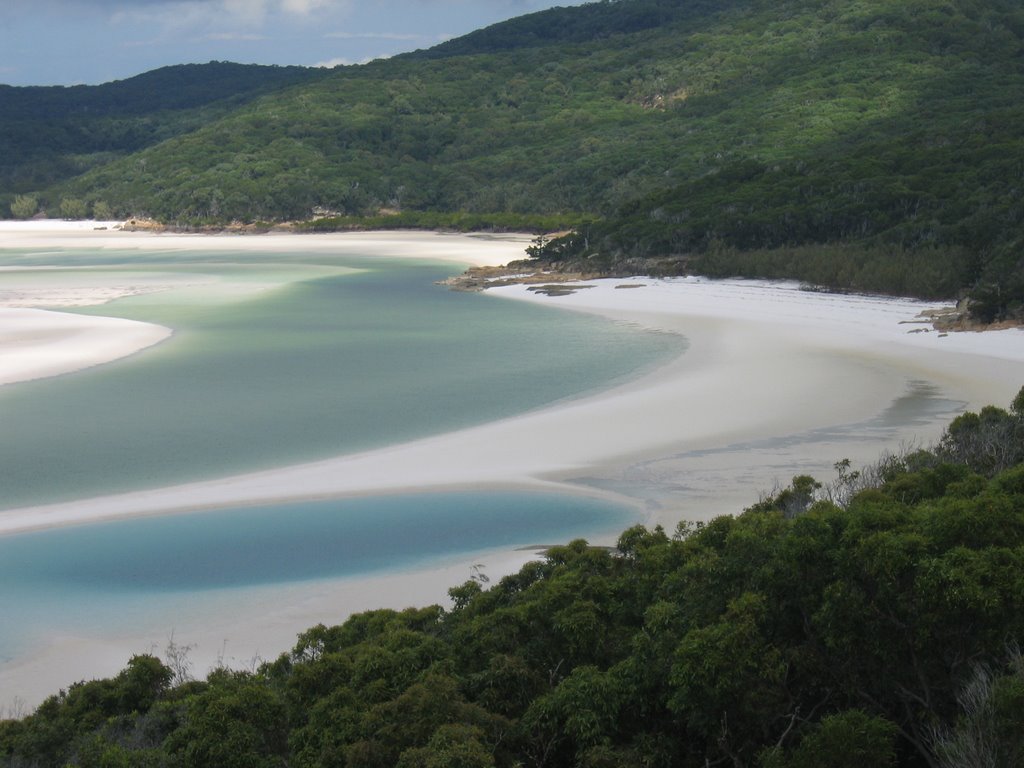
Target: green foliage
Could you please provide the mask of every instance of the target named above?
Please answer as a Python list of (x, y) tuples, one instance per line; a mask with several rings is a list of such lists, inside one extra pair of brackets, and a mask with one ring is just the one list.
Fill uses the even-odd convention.
[(892, 722), (868, 714), (860, 710), (853, 709), (824, 717), (819, 725), (805, 736), (789, 759), (780, 759), (777, 752), (764, 761), (767, 768), (863, 768), (868, 765), (874, 768), (885, 768), (896, 764), (895, 744), (897, 735), (897, 728)]
[(223, 116), (261, 94), (325, 76), (324, 70), (295, 67), (267, 67), (219, 62), (195, 64), (167, 67), (124, 80), (96, 86), (14, 88), (0, 84), (0, 190), (12, 192), (38, 190), (177, 135), (186, 133)]
[(822, 488), (822, 484), (818, 482), (812, 477), (804, 475), (794, 477), (791, 486), (782, 490), (777, 494), (761, 501), (751, 509), (763, 511), (778, 510), (788, 517), (793, 517), (804, 513), (815, 500), (815, 493)]
[(192, 768), (203, 768), (216, 765), (225, 768), (267, 768), (283, 765), (287, 744), (287, 730), (284, 707), (279, 697), (263, 680), (244, 673), (220, 671), (212, 673), (204, 689), (188, 698), (182, 725), (169, 736), (165, 743), (166, 750), (180, 765)]
[(484, 733), (480, 728), (459, 724), (441, 726), (432, 736), (425, 747), (407, 749), (401, 754), (395, 768), (492, 768), (496, 764), (490, 749), (486, 746)]
[(62, 198), (59, 207), (61, 217), (68, 220), (78, 220), (86, 218), (89, 209), (83, 200), (76, 198)]
[(986, 666), (975, 667), (973, 675), (963, 687), (959, 696), (960, 715), (952, 728), (940, 729), (936, 752), (941, 768), (968, 765), (1017, 766), (1024, 760), (1024, 666), (1018, 649), (1014, 648), (1007, 669), (994, 675)]
[(332, 71), (244, 67), (224, 63), (170, 68), (94, 88), (0, 90), (0, 195), (35, 192), (49, 208), (62, 198), (107, 201), (111, 210), (191, 227), (239, 221), (313, 220), (312, 230), (372, 226), (480, 229), (576, 230), (538, 245), (533, 254), (587, 271), (617, 273), (691, 270), (714, 276), (787, 277), (844, 290), (950, 298), (969, 291), (971, 313), (985, 321), (1024, 317), (1024, 186), (1024, 72), (1021, 67), (1022, 12), (1012, 0), (840, 0), (823, 3), (816, 0), (609, 0), (527, 15), (413, 54)]
[(955, 462), (965, 464), (975, 471), (984, 474), (992, 474), (1024, 462), (1024, 410), (1020, 407), (1024, 399), (1024, 388), (1014, 400), (1009, 413), (995, 406), (987, 406), (978, 413), (966, 412), (953, 420), (944, 434), (940, 448), (941, 455)]
[(43, 702), (32, 716), (21, 722), (9, 722), (0, 727), (0, 764), (15, 765), (62, 765), (80, 750), (96, 759), (95, 765), (103, 765), (106, 753), (110, 753), (110, 765), (118, 765), (115, 758), (117, 735), (113, 743), (107, 735), (124, 733), (126, 724), (137, 718), (140, 726), (157, 701), (166, 695), (171, 678), (171, 671), (153, 656), (135, 656), (116, 678), (76, 684)]
[(35, 215), (38, 209), (38, 199), (29, 195), (16, 195), (10, 206), (11, 212), (14, 217), (18, 219), (28, 219)]
[(578, 217), (546, 214), (438, 212), (430, 211), (404, 211), (372, 216), (327, 216), (298, 223), (297, 229), (301, 231), (328, 232), (352, 230), (398, 229), (450, 230), (462, 232), (480, 231), (505, 232), (548, 232), (553, 230), (570, 228), (576, 221)]
[(609, 37), (652, 29), (681, 18), (693, 19), (712, 14), (734, 3), (716, 3), (705, 0), (695, 0), (682, 4), (667, 0), (635, 0), (629, 4), (620, 1), (592, 3), (585, 16), (570, 9), (558, 7), (521, 17), (485, 28), (447, 42), (426, 51), (419, 51), (404, 57), (412, 59), (428, 59), (516, 50), (553, 45), (592, 43)]
[(92, 205), (92, 215), (94, 219), (101, 221), (107, 221), (114, 218), (114, 214), (109, 204), (102, 200), (97, 200)]
[[(0, 722), (0, 766), (294, 766), (511, 768), (515, 766), (703, 766), (719, 764), (773, 768), (937, 767), (1018, 764), (1024, 755), (1024, 668), (1019, 649), (1024, 640), (1024, 462), (1005, 467), (990, 461), (993, 442), (1008, 441), (1019, 451), (1019, 434), (999, 426), (1020, 418), (1019, 394), (1010, 412), (990, 407), (958, 418), (937, 450), (883, 460), (873, 472), (851, 473), (847, 462), (837, 463), (844, 494), (807, 477), (738, 515), (680, 528), (675, 536), (637, 526), (623, 533), (614, 551), (573, 540), (488, 588), (475, 579), (453, 590), (454, 607), (364, 612), (337, 626), (318, 625), (301, 634), (293, 650), (253, 673), (216, 670), (206, 681), (172, 683), (176, 672), (151, 656), (135, 656), (116, 678), (73, 685), (22, 720)], [(983, 440), (964, 438), (991, 427)]]

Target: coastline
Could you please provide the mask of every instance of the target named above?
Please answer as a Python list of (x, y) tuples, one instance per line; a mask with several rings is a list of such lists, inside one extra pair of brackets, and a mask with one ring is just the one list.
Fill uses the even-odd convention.
[(180, 250), (275, 252), (286, 251), (350, 253), (362, 256), (385, 256), (455, 262), (468, 266), (498, 266), (523, 257), (525, 248), (531, 241), (531, 236), (516, 234), (472, 234), (408, 231), (379, 231), (324, 233), (273, 232), (262, 234), (200, 234), (117, 229), (122, 222), (72, 221), (43, 220), (39, 221), (0, 221), (0, 248), (85, 248), (119, 250), (169, 251)]
[[(129, 283), (112, 284), (85, 272), (77, 282), (56, 287), (48, 279), (48, 267), (0, 267), (0, 279), (13, 273), (38, 275), (37, 279), (14, 286), (0, 282), (0, 386), (70, 373), (130, 356), (171, 337), (172, 328), (118, 318), (82, 315), (52, 310), (99, 305), (128, 296), (157, 292), (180, 286), (181, 281), (140, 277)], [(489, 237), (430, 233), (384, 232), (242, 235), (234, 234), (214, 235), (120, 231), (120, 222), (68, 221), (43, 220), (39, 221), (0, 221), (0, 248), (84, 248), (108, 250), (173, 251), (197, 250), (270, 252), (294, 250), (450, 261), (473, 266), (492, 266), (522, 256), (526, 236)]]
[[(540, 295), (521, 285), (489, 289), (495, 300), (530, 301), (687, 337), (689, 351), (649, 374), (615, 388), (476, 427), (376, 450), (296, 466), (129, 494), (0, 512), (0, 534), (121, 517), (337, 496), (445, 490), (525, 487), (626, 499), (643, 512), (645, 523), (666, 525), (740, 511), (762, 491), (805, 471), (825, 480), (832, 463), (844, 457), (863, 464), (904, 440), (936, 439), (949, 411), (1008, 402), (1024, 382), (1024, 330), (942, 336), (916, 316), (937, 303), (803, 292), (793, 283), (632, 278), (589, 281), (592, 288), (555, 296)], [(294, 634), (316, 623), (341, 621), (349, 613), (374, 607), (399, 608), (442, 601), (448, 588), (469, 579), (471, 565), (483, 561), (492, 579), (515, 570), (534, 553), (494, 551), (451, 563), (380, 576), (269, 588), (258, 608), (218, 617), (208, 612), (186, 624), (174, 622), (176, 643), (198, 645), (194, 658), (197, 674), (216, 662), (226, 639), (229, 657), (242, 664), (256, 654), (274, 655), (294, 645)], [(263, 250), (348, 249), (394, 256), (425, 243), (425, 257), (469, 263), (520, 257), (525, 238), (500, 240), (419, 233), (225, 236), (95, 232), (82, 241), (72, 228), (58, 228), (57, 238), (25, 239), (42, 247), (125, 247), (124, 234), (141, 249)], [(59, 639), (0, 671), (0, 690), (29, 695), (52, 693), (72, 680), (117, 673), (132, 653), (161, 652), (167, 635)], [(890, 425), (857, 443), (839, 434), (879, 420), (880, 413), (912, 392), (923, 381), (949, 404), (924, 419)], [(10, 243), (0, 225), (0, 242)], [(117, 246), (98, 245), (109, 237)]]
[[(691, 344), (686, 354), (643, 377), (610, 390), (486, 424), (371, 451), (207, 481), (0, 512), (0, 534), (133, 516), (387, 492), (425, 492), (451, 488), (531, 487), (572, 492), (624, 495), (581, 480), (666, 457), (867, 420), (906, 393), (911, 381), (928, 381), (968, 407), (1009, 401), (1024, 380), (1024, 331), (1013, 330), (949, 337), (918, 331), (917, 313), (935, 304), (904, 300), (802, 292), (794, 284), (689, 279), (643, 280), (592, 280), (593, 289), (555, 297), (542, 296), (516, 285), (492, 290), (496, 297), (535, 302), (593, 313), (660, 332), (684, 334)], [(736, 509), (735, 502), (787, 478), (761, 476), (754, 484), (723, 489), (712, 505), (696, 508), (683, 496), (649, 513), (650, 522), (672, 526), (680, 519), (704, 519)], [(877, 455), (877, 446), (868, 457), (835, 453), (825, 458), (870, 461)], [(928, 440), (939, 437), (934, 427), (903, 438)]]
[(78, 315), (31, 308), (9, 308), (0, 303), (0, 386), (70, 373), (117, 360), (139, 352), (171, 337), (172, 330), (163, 326), (117, 318)]
[(213, 599), (190, 600), (182, 596), (183, 612), (174, 620), (149, 631), (139, 630), (113, 636), (89, 636), (67, 633), (52, 637), (46, 645), (11, 661), (0, 661), (0, 715), (17, 706), (34, 709), (45, 697), (66, 689), (74, 682), (113, 676), (120, 672), (133, 654), (152, 654), (162, 658), (170, 641), (187, 650), (193, 675), (200, 680), (215, 668), (250, 669), (262, 661), (270, 661), (295, 646), (298, 634), (316, 625), (341, 623), (350, 615), (368, 610), (422, 607), (445, 602), (447, 591), (481, 572), (495, 580), (538, 558), (537, 548), (517, 550), (498, 549), (468, 554), (453, 561), (431, 563), (384, 574), (339, 579), (299, 582), (245, 591), (242, 601), (235, 590), (224, 589)]

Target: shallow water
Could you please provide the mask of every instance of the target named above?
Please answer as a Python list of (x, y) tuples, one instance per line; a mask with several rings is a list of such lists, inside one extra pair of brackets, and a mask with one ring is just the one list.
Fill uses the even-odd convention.
[[(0, 264), (103, 267), (114, 278), (127, 263), (133, 276), (149, 271), (196, 284), (76, 310), (165, 324), (175, 330), (174, 338), (128, 359), (65, 376), (0, 388), (0, 465), (1, 509), (218, 477), (365, 450), (501, 418), (609, 386), (639, 374), (683, 351), (686, 343), (677, 336), (651, 333), (602, 319), (474, 294), (454, 293), (433, 284), (457, 270), (450, 265), (341, 258), (234, 255), (70, 253), (64, 255), (0, 252)], [(56, 271), (50, 279), (74, 283), (75, 271)]]
[[(173, 484), (355, 452), (502, 418), (617, 384), (651, 369), (685, 350), (685, 340), (597, 318), (474, 294), (454, 293), (433, 284), (458, 270), (445, 264), (292, 255), (0, 251), (0, 265), (27, 268), (2, 274), (7, 288), (39, 281), (32, 267), (54, 266), (47, 283), (64, 289), (106, 278), (146, 288), (164, 283), (175, 287), (75, 311), (155, 322), (174, 328), (174, 338), (126, 359), (73, 374), (0, 388), (0, 509)], [(613, 535), (637, 520), (635, 511), (587, 498), (527, 493), (465, 493), (383, 497), (249, 508), (87, 525), (0, 538), (0, 662), (15, 660), (57, 637), (112, 637), (168, 630), (280, 584), (330, 581), (421, 566), (483, 550), (565, 542), (577, 536)]]
[(53, 636), (129, 634), (156, 627), (164, 635), (211, 601), (244, 600), (250, 588), (366, 575), (423, 566), (485, 549), (534, 546), (565, 542), (581, 533), (613, 535), (637, 520), (634, 510), (590, 498), (536, 493), (480, 492), (377, 497), (279, 505), (117, 521), (24, 534), (0, 538), (0, 660), (12, 659)]

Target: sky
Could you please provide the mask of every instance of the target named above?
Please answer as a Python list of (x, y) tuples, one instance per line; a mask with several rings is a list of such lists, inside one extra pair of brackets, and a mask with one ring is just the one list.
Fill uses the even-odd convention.
[(429, 46), (499, 21), (554, 6), (580, 5), (582, 0), (321, 0), (0, 0), (0, 83), (12, 85), (59, 85), (96, 84), (129, 77), (166, 65), (215, 61), (285, 65), (324, 66), (359, 63)]

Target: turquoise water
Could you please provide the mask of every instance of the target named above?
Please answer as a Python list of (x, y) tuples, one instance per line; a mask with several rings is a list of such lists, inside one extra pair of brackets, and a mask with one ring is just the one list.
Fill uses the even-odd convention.
[[(451, 265), (293, 255), (46, 253), (0, 253), (0, 264), (101, 265), (104, 269), (204, 277), (222, 282), (129, 298), (82, 311), (160, 323), (175, 329), (174, 338), (133, 357), (70, 375), (0, 388), (0, 509), (205, 479), (365, 450), (501, 418), (609, 386), (632, 377), (681, 352), (684, 342), (676, 336), (650, 333), (597, 318), (476, 294), (454, 293), (433, 284), (456, 271)], [(264, 283), (278, 286), (255, 294), (236, 290)]]
[[(360, 451), (502, 418), (614, 385), (653, 368), (684, 350), (683, 340), (596, 318), (477, 294), (454, 293), (433, 284), (458, 270), (452, 265), (299, 255), (0, 251), (0, 266), (51, 266), (54, 284), (74, 285), (99, 273), (125, 281), (170, 280), (193, 284), (78, 311), (161, 323), (175, 330), (171, 340), (126, 359), (73, 374), (0, 388), (0, 509), (222, 476)], [(79, 526), (0, 539), (0, 661), (17, 658), (54, 636), (110, 636), (146, 628), (172, 629), (181, 619), (226, 598), (236, 602), (275, 585), (331, 580), (410, 568), (488, 549), (558, 543), (580, 536), (612, 535), (636, 521), (634, 511), (590, 499), (523, 493), (488, 493), (394, 496), (230, 510)], [(34, 272), (6, 271), (2, 278), (9, 286), (39, 278)]]
[(56, 635), (135, 630), (155, 624), (169, 632), (187, 611), (195, 611), (206, 598), (224, 599), (224, 589), (244, 601), (246, 588), (358, 576), (415, 567), (490, 548), (542, 545), (567, 541), (581, 532), (614, 534), (636, 521), (634, 511), (594, 499), (547, 494), (507, 493), (455, 493), (364, 498), (206, 512), (87, 525), (0, 538), (0, 654), (0, 660), (11, 659), (45, 638)]
[(590, 498), (535, 493), (495, 492), (423, 494), (358, 498), (231, 509), (94, 524), (0, 538), (0, 582), (17, 581), (71, 591), (107, 590), (129, 592), (192, 591), (365, 574), (434, 559), (440, 556), (491, 548), (560, 543), (579, 529), (605, 531), (629, 518), (624, 507)]

